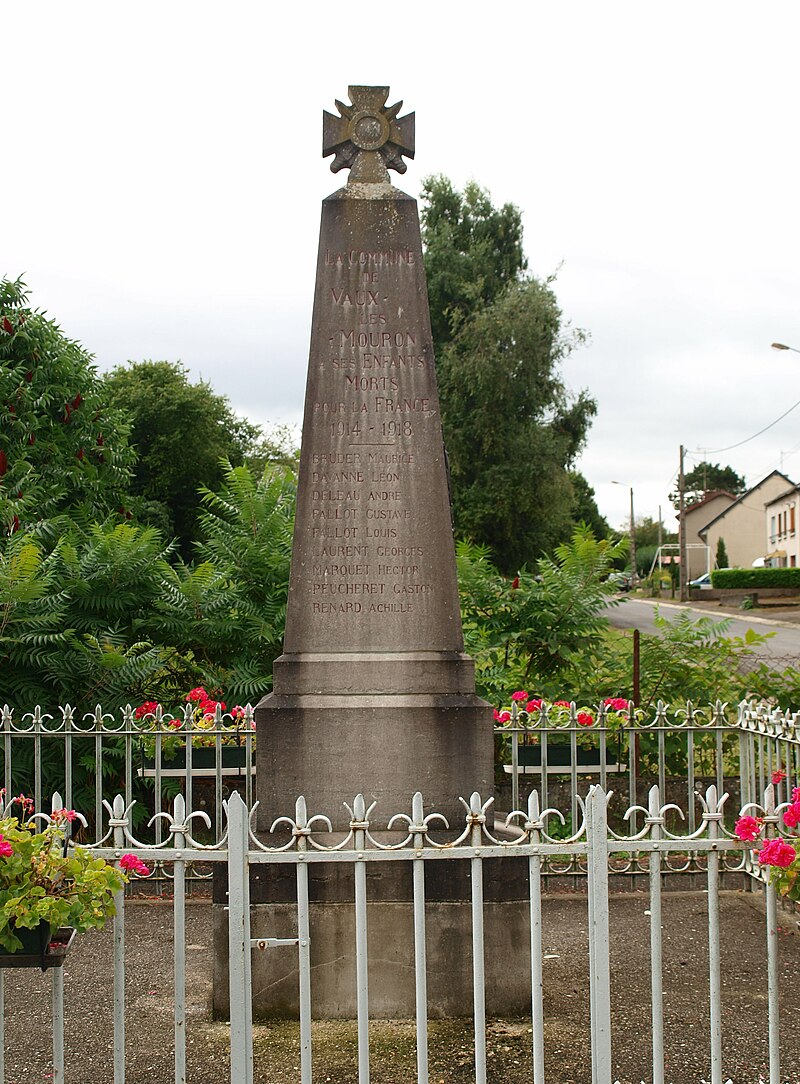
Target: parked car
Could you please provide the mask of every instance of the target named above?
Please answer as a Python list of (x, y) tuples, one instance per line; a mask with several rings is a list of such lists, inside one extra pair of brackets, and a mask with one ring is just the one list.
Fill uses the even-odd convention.
[(712, 586), (710, 573), (706, 573), (701, 576), (689, 582), (689, 586), (693, 588), (707, 589), (711, 589)]
[(608, 577), (608, 582), (614, 584), (618, 590), (625, 592), (631, 590), (632, 584), (632, 578), (630, 573), (621, 571), (614, 571)]

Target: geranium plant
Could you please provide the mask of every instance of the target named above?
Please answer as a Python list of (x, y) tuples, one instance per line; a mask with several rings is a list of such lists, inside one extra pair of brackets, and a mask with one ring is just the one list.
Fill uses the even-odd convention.
[(161, 749), (163, 757), (170, 757), (185, 746), (187, 733), (191, 730), (193, 746), (215, 748), (218, 734), (222, 745), (233, 746), (243, 745), (246, 732), (252, 732), (252, 747), (255, 748), (255, 726), (250, 709), (237, 705), (229, 711), (223, 701), (212, 696), (201, 685), (190, 691), (184, 698), (185, 706), (181, 711), (173, 715), (165, 712), (157, 701), (145, 701), (134, 710), (135, 717), (150, 728), (142, 732), (141, 743), (147, 756), (155, 755), (156, 734), (161, 733)]
[[(149, 873), (149, 868), (134, 855), (124, 855), (120, 861), (121, 869), (79, 846), (70, 847), (67, 841), (67, 827), (78, 818), (73, 810), (57, 810), (48, 818), (31, 818), (32, 801), (21, 795), (10, 803), (0, 817), (0, 948), (7, 953), (18, 952), (23, 946), (17, 931), (38, 929), (43, 922), (53, 931), (61, 927), (72, 927), (78, 932), (101, 927), (115, 912), (114, 896), (128, 881), (126, 870), (139, 874)], [(36, 824), (39, 819), (45, 819), (45, 827), (40, 830)], [(16, 804), (20, 808), (19, 816), (10, 812)]]
[[(763, 817), (744, 815), (737, 820), (734, 830), (736, 836), (742, 841), (761, 844), (756, 858), (760, 865), (768, 869), (770, 879), (781, 895), (800, 902), (800, 838), (796, 837), (790, 840), (780, 837), (763, 838), (765, 822)], [(783, 810), (783, 820), (786, 828), (797, 829), (800, 825), (800, 787), (793, 787), (792, 800)], [(772, 775), (773, 785), (781, 782), (786, 772), (778, 771)]]
[(552, 740), (561, 730), (568, 733), (573, 721), (578, 725), (577, 740), (579, 744), (589, 747), (596, 747), (598, 740), (598, 730), (617, 731), (628, 724), (629, 716), (629, 702), (622, 698), (608, 697), (603, 700), (599, 708), (592, 708), (561, 699), (549, 703), (540, 697), (530, 696), (526, 690), (517, 690), (511, 694), (511, 706), (494, 710), (494, 721), (500, 725), (509, 725), (514, 717), (526, 731), (522, 740), (534, 743), (539, 742), (538, 734), (546, 715), (548, 737)]

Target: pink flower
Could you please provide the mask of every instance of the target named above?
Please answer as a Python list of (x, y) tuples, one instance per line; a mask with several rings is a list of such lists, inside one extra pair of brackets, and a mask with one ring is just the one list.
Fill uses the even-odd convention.
[(786, 777), (786, 772), (783, 770), (777, 770), (772, 773), (771, 780), (772, 784), (777, 785), (781, 783)]
[(523, 690), (518, 690), (511, 694), (511, 701), (527, 701), (528, 697), (528, 693)]
[(800, 822), (800, 802), (793, 802), (785, 811), (783, 817), (785, 826), (792, 828), (796, 828)]
[(565, 700), (554, 700), (554, 706), (569, 708), (571, 704)]
[(494, 711), (494, 720), (499, 723), (505, 723), (511, 720), (511, 715), (509, 711), (505, 711), (499, 712), (496, 708)]
[(758, 855), (759, 864), (779, 867), (785, 869), (792, 865), (796, 857), (796, 852), (793, 847), (780, 838), (776, 838), (765, 841)]
[(151, 701), (146, 701), (139, 706), (135, 711), (135, 716), (137, 719), (141, 719), (148, 715), (155, 715), (159, 705), (157, 702)]
[(53, 822), (57, 824), (64, 823), (71, 823), (75, 821), (78, 815), (75, 810), (59, 809), (54, 811), (51, 818)]
[(736, 836), (743, 841), (752, 841), (758, 838), (761, 832), (762, 824), (759, 819), (751, 816), (742, 816), (736, 823), (734, 830)]
[(213, 700), (207, 699), (200, 704), (200, 708), (203, 714), (206, 719), (214, 717), (218, 705), (222, 712), (226, 712), (226, 706), (224, 702), (218, 702)]
[(540, 711), (542, 706), (542, 699), (533, 699), (527, 702), (525, 710), (530, 713)]
[(794, 787), (792, 791), (792, 802), (796, 802), (800, 801), (800, 787)]
[(126, 871), (132, 872), (140, 876), (147, 876), (151, 872), (148, 866), (136, 856), (130, 853), (122, 854), (119, 862), (120, 868)]
[(579, 712), (577, 715), (577, 720), (580, 726), (591, 726), (594, 722), (594, 718), (592, 714), (588, 712)]
[(246, 713), (244, 708), (239, 705), (235, 705), (231, 712), (232, 718), (237, 721), (243, 721), (245, 717)]
[(9, 857), (13, 853), (13, 849), (10, 843), (0, 834), (0, 856), (5, 857)]
[(603, 703), (605, 708), (617, 711), (627, 711), (628, 707), (628, 702), (623, 698), (606, 698)]

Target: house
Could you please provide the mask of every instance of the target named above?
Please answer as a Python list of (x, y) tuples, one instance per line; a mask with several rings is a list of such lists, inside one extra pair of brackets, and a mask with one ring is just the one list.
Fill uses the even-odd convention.
[(797, 530), (800, 519), (800, 486), (793, 485), (765, 504), (766, 536), (765, 562), (768, 567), (796, 567), (800, 565), (800, 543)]
[(735, 500), (709, 518), (699, 532), (700, 537), (709, 547), (713, 567), (718, 542), (721, 537), (724, 541), (730, 567), (751, 567), (754, 561), (764, 556), (764, 506), (772, 502), (793, 485), (791, 480), (776, 469)]
[(699, 576), (713, 567), (713, 552), (709, 556), (705, 542), (700, 533), (708, 522), (736, 502), (736, 496), (726, 491), (717, 490), (708, 492), (701, 500), (688, 506), (676, 517), (683, 520), (687, 549), (687, 581)]

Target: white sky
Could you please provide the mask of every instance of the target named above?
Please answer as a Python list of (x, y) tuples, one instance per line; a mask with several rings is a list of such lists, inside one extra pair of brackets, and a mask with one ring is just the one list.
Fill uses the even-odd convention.
[[(690, 449), (720, 449), (751, 436), (800, 399), (800, 355), (769, 349), (775, 339), (799, 347), (798, 108), (800, 5), (785, 0), (759, 5), (734, 0), (459, 2), (347, 5), (310, 1), (290, 6), (253, 1), (28, 2), (3, 5), (0, 274), (25, 276), (34, 300), (95, 355), (102, 369), (134, 358), (178, 359), (228, 397), (236, 410), (263, 424), (301, 421), (321, 198), (344, 183), (321, 157), (321, 110), (346, 97), (348, 83), (391, 85), (390, 99), (417, 113), (417, 157), (394, 183), (416, 196), (423, 176), (442, 171), (460, 186), (471, 177), (488, 187), (495, 202), (513, 201), (522, 208), (530, 270), (543, 277), (562, 264), (556, 288), (566, 318), (593, 337), (564, 367), (567, 384), (595, 395), (600, 409), (579, 465), (595, 489), (600, 509), (616, 527), (627, 522), (629, 494), (610, 480), (634, 486), (637, 517), (667, 510), (681, 441)], [(710, 454), (755, 481), (777, 466), (800, 481), (800, 407), (767, 433), (738, 449)]]

